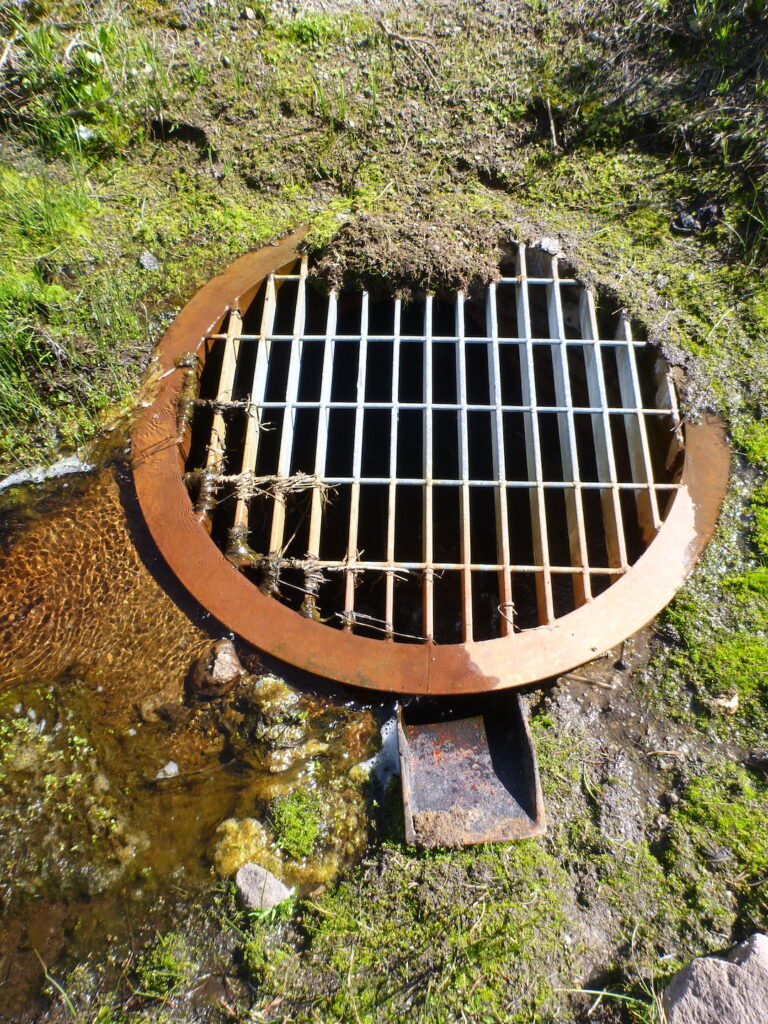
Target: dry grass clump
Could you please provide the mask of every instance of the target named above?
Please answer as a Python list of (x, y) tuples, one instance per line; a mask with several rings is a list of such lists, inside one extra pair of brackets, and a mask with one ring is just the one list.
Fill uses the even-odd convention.
[(328, 288), (365, 288), (375, 295), (384, 294), (409, 299), (416, 291), (470, 290), (498, 277), (500, 253), (498, 228), (492, 224), (486, 226), (448, 224), (440, 220), (426, 221), (404, 215), (393, 216), (364, 215), (345, 224), (326, 248), (319, 253), (314, 276)]

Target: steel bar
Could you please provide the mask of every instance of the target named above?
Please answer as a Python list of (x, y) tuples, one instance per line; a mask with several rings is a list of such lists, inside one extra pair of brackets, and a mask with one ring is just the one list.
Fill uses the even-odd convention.
[[(396, 299), (394, 303), (393, 348), (392, 367), (390, 428), (390, 450), (389, 455), (390, 479), (388, 483), (388, 504), (386, 554), (388, 567), (393, 568), (395, 564), (396, 510), (397, 493), (396, 488), (399, 415), (398, 411), (400, 360), (401, 299)], [(395, 582), (394, 573), (390, 571), (386, 573), (385, 592), (385, 620), (388, 633), (388, 639), (393, 640), (394, 622), (394, 592)]]
[[(473, 636), (472, 580), (470, 565), (471, 561), (471, 512), (470, 505), (467, 394), (466, 352), (463, 337), (463, 314), (461, 324), (457, 323), (456, 364), (457, 396), (460, 409), (458, 419), (458, 436), (459, 474), (461, 478), (460, 505), (460, 556), (462, 564), (461, 575), (462, 636), (463, 642), (472, 642)], [(456, 312), (458, 321), (460, 304), (457, 303)]]
[(627, 553), (614, 453), (603, 366), (593, 294), (585, 289), (581, 292), (579, 308), (580, 328), (583, 337), (594, 339), (594, 347), (584, 349), (584, 356), (590, 405), (603, 409), (602, 413), (592, 414), (592, 429), (595, 446), (597, 470), (600, 481), (610, 485), (610, 490), (603, 489), (600, 493), (604, 530), (608, 560), (611, 565), (623, 568), (627, 567)]
[[(566, 490), (575, 489), (577, 485), (568, 481), (547, 481), (533, 482), (517, 480), (513, 481), (507, 480), (504, 485), (509, 489), (526, 489), (537, 488)], [(467, 483), (473, 488), (480, 487), (495, 488), (497, 485), (495, 480), (477, 479), (433, 478), (433, 486), (441, 486), (460, 487)], [(421, 486), (425, 483), (422, 477), (409, 478), (387, 477), (359, 477), (359, 483), (385, 485), (391, 484)], [(679, 489), (680, 483), (658, 483), (653, 485), (630, 482), (617, 482), (616, 489), (637, 492), (653, 488), (657, 490), (674, 490)], [(326, 476), (323, 483), (334, 486), (354, 484), (356, 477), (336, 477)], [(594, 481), (580, 481), (577, 487), (582, 491), (588, 489), (603, 490), (609, 485)]]
[(572, 563), (582, 567), (582, 572), (573, 576), (574, 601), (578, 607), (591, 599), (590, 579), (587, 570), (589, 565), (582, 497), (579, 486), (580, 476), (567, 352), (561, 341), (565, 336), (560, 286), (557, 276), (557, 260), (552, 258), (553, 283), (547, 286), (549, 327), (550, 335), (554, 342), (551, 347), (556, 403), (566, 408), (566, 412), (558, 414), (561, 460), (565, 479), (573, 481), (577, 486), (565, 492), (568, 537)]
[[(250, 392), (250, 404), (247, 409), (247, 416), (241, 464), (241, 471), (256, 471), (260, 436), (262, 424), (262, 409), (265, 396), (270, 353), (272, 344), (269, 339), (275, 320), (277, 295), (274, 275), (269, 275), (266, 280), (264, 304), (262, 310), (261, 329)], [(235, 530), (241, 532), (247, 530), (249, 513), (248, 502), (242, 498), (238, 498), (236, 502), (233, 525)]]
[(357, 405), (355, 417), (353, 451), (353, 463), (348, 538), (346, 557), (344, 611), (344, 629), (348, 630), (352, 628), (351, 622), (354, 611), (355, 566), (358, 560), (358, 534), (360, 499), (360, 483), (362, 464), (364, 425), (364, 409), (367, 371), (367, 337), (369, 302), (368, 292), (363, 292), (361, 300), (361, 337), (359, 350), (357, 386)]
[[(510, 561), (510, 545), (506, 481), (506, 460), (502, 406), (500, 355), (498, 340), (497, 294), (494, 282), (487, 285), (486, 300), (486, 332), (493, 340), (488, 347), (489, 396), (494, 407), (492, 437), (492, 452), (494, 476), (497, 483), (495, 490), (497, 555), (500, 564), (506, 566)], [(514, 610), (511, 574), (506, 568), (499, 572), (499, 607), (504, 610), (499, 621), (501, 635), (506, 636), (514, 629)], [(457, 307), (462, 307), (462, 329), (464, 295), (461, 291), (457, 297)]]
[(658, 357), (654, 368), (658, 383), (655, 396), (657, 405), (661, 410), (669, 410), (672, 417), (672, 422), (670, 443), (664, 461), (665, 469), (671, 471), (684, 448), (684, 441), (681, 418), (679, 412), (676, 392), (672, 374), (664, 360)]
[[(318, 409), (318, 420), (314, 467), (314, 475), (321, 479), (325, 477), (330, 410), (330, 400), (333, 376), (333, 367), (335, 351), (335, 335), (337, 319), (337, 293), (334, 289), (329, 295), (326, 322), (326, 336), (324, 346), (319, 403), (309, 403), (309, 407)], [(319, 558), (323, 507), (322, 494), (318, 488), (312, 492), (312, 501), (308, 545), (308, 555)]]
[[(503, 276), (497, 279), (504, 283), (517, 283), (524, 280), (534, 284), (552, 284), (552, 278), (544, 276), (534, 277), (529, 277), (525, 273), (514, 277)], [(275, 274), (275, 280), (295, 281), (299, 279), (300, 275), (289, 273), (287, 274)], [(561, 283), (569, 285), (577, 285), (581, 283), (575, 279), (563, 279)]]
[[(529, 411), (524, 417), (524, 430), (528, 478), (534, 485), (530, 490), (530, 505), (532, 540), (534, 559), (542, 567), (536, 577), (537, 606), (540, 625), (552, 622), (554, 618), (551, 572), (549, 561), (549, 551), (538, 417), (535, 412)], [(520, 283), (516, 290), (518, 324), (523, 326), (526, 343), (520, 350), (522, 399), (531, 410), (536, 404), (536, 387), (531, 339), (531, 323), (528, 288)], [(525, 247), (521, 242), (518, 246), (518, 266), (521, 276), (525, 275), (526, 261)]]
[[(500, 346), (523, 346), (530, 340), (533, 346), (551, 346), (551, 338), (535, 338), (527, 339), (523, 337), (499, 336), (498, 341)], [(647, 343), (643, 341), (632, 341), (628, 342), (618, 339), (601, 339), (601, 345), (610, 348), (625, 348), (628, 344), (637, 349), (647, 349)], [(486, 346), (494, 339), (481, 335), (474, 335), (465, 338), (465, 344), (470, 345), (476, 344)], [(568, 347), (590, 347), (592, 342), (577, 338), (566, 338), (563, 343)], [(359, 342), (360, 334), (338, 334), (336, 340), (342, 344)], [(433, 335), (433, 343), (454, 344), (457, 340), (455, 335)], [(400, 335), (403, 344), (420, 344), (423, 340), (423, 335)], [(308, 335), (303, 336), (304, 343), (323, 343), (324, 334)], [(368, 336), (368, 342), (387, 341), (392, 339), (390, 334), (372, 334)], [(239, 334), (236, 341), (258, 341), (263, 337), (259, 334)], [(270, 341), (292, 341), (292, 335), (270, 333), (268, 337)], [(205, 341), (212, 341), (226, 338), (226, 333), (219, 333), (206, 334)], [(561, 285), (568, 282), (560, 281)]]
[[(380, 571), (392, 568), (395, 574), (399, 571), (422, 571), (427, 567), (424, 561), (399, 561), (390, 566), (389, 562), (380, 560), (370, 561), (360, 559), (353, 564), (356, 571)], [(482, 563), (469, 562), (465, 567), (474, 572), (498, 573), (506, 567), (498, 563)], [(451, 571), (461, 571), (466, 565), (462, 562), (452, 562), (434, 561), (430, 563), (436, 572)], [(590, 566), (589, 573), (594, 576), (623, 576), (623, 569), (605, 566), (597, 567)], [(512, 573), (535, 574), (541, 572), (542, 566), (535, 564), (523, 564), (507, 565)], [(347, 560), (320, 560), (315, 563), (316, 567), (334, 569), (346, 572), (348, 567)], [(550, 572), (554, 575), (572, 575), (583, 570), (581, 566), (550, 566)]]
[(233, 308), (229, 314), (229, 319), (216, 398), (216, 407), (213, 417), (209, 442), (207, 448), (206, 471), (217, 474), (222, 472), (226, 453), (226, 421), (224, 413), (220, 407), (220, 403), (231, 401), (237, 364), (239, 343), (236, 339), (242, 328), (242, 318), (239, 310)]
[[(286, 386), (286, 406), (283, 418), (276, 476), (288, 477), (290, 473), (295, 427), (296, 410), (290, 406), (297, 401), (302, 358), (306, 305), (306, 278), (308, 270), (308, 258), (302, 254), (294, 315), (293, 333)], [(286, 498), (284, 494), (276, 492), (274, 496), (272, 523), (269, 547), (270, 554), (279, 554), (283, 552), (286, 512)]]
[[(654, 479), (646, 426), (643, 415), (632, 412), (624, 415), (623, 419), (627, 438), (632, 478), (637, 482), (652, 484)], [(641, 408), (642, 404), (635, 349), (628, 344), (616, 350), (620, 393), (623, 404), (631, 408)], [(637, 494), (637, 506), (638, 518), (644, 542), (648, 545), (659, 530), (661, 523), (655, 490), (651, 487)], [(619, 340), (632, 342), (631, 322), (622, 310), (617, 333)]]
[[(507, 405), (502, 404), (500, 408), (502, 412), (532, 412), (555, 414), (571, 411), (580, 414), (594, 414), (604, 412), (625, 415), (629, 412), (646, 415), (655, 415), (661, 418), (668, 418), (674, 421), (674, 413), (669, 409), (630, 408), (620, 407), (573, 406)], [(290, 403), (282, 401), (265, 401), (259, 407), (266, 409), (301, 408), (318, 409), (317, 401), (297, 401)], [(394, 402), (396, 409), (422, 411), (426, 408), (424, 402)], [(328, 409), (356, 409), (359, 404), (355, 401), (332, 401), (328, 403)], [(431, 407), (433, 411), (461, 411), (463, 407), (456, 403), (434, 403)], [(496, 412), (496, 405), (467, 403), (466, 411), (489, 412)], [(386, 411), (392, 408), (393, 402), (364, 402), (364, 409), (381, 409)]]
[(423, 473), (424, 477), (423, 498), (423, 538), (425, 567), (423, 581), (423, 635), (429, 641), (434, 640), (434, 576), (431, 566), (434, 550), (433, 491), (432, 479), (433, 471), (433, 430), (432, 407), (433, 386), (432, 349), (433, 295), (427, 294), (425, 298), (423, 361), (423, 387), (424, 401), (423, 424)]

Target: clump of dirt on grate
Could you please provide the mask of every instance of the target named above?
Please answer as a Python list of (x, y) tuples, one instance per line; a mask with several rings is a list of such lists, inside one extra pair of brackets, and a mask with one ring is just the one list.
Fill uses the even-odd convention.
[(343, 225), (333, 240), (316, 254), (317, 262), (312, 273), (318, 281), (329, 288), (366, 289), (375, 296), (395, 296), (407, 301), (417, 291), (468, 290), (481, 287), (499, 276), (498, 266), (501, 255), (498, 230), (493, 226), (447, 224), (439, 221), (421, 221), (412, 217), (372, 216), (364, 215)]

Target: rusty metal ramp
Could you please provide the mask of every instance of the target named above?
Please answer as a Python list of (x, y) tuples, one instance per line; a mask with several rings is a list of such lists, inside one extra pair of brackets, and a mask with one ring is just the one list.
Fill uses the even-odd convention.
[(457, 847), (486, 842), (497, 842), (540, 836), (545, 830), (545, 816), (536, 758), (522, 702), (517, 694), (492, 694), (471, 703), (418, 705), (398, 708), (398, 738), (407, 842), (424, 847)]

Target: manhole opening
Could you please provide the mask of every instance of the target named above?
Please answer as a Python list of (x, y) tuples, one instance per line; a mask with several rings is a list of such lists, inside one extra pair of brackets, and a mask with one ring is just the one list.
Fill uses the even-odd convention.
[(212, 539), (256, 586), (304, 614), (358, 635), (406, 643), (483, 641), (548, 624), (596, 598), (629, 570), (653, 541), (673, 502), (682, 467), (683, 435), (668, 367), (649, 346), (635, 338), (625, 313), (602, 305), (551, 256), (520, 246), (501, 266), (501, 278), (477, 294), (421, 295), (409, 303), (374, 299), (363, 292), (322, 293), (314, 287), (304, 258), (288, 273), (268, 275), (247, 310), (230, 312), (217, 333), (206, 339), (185, 469), (195, 507), (210, 527)]

